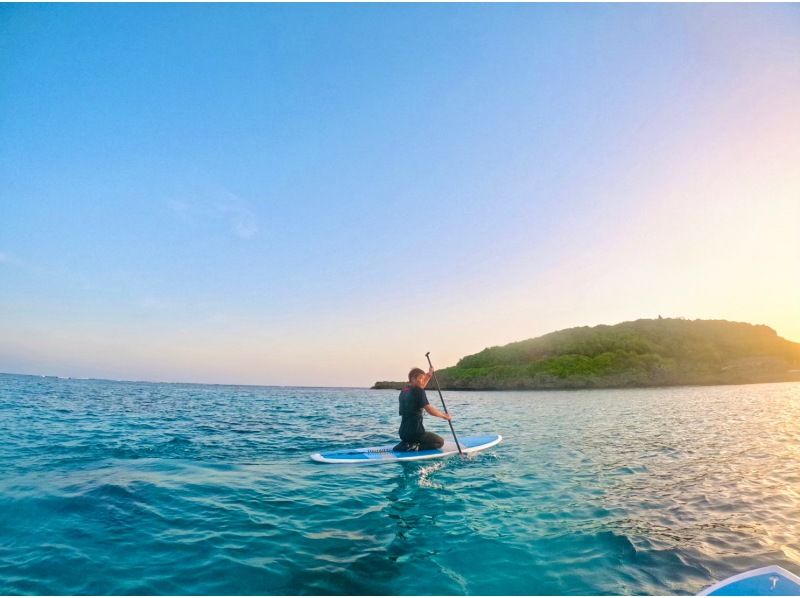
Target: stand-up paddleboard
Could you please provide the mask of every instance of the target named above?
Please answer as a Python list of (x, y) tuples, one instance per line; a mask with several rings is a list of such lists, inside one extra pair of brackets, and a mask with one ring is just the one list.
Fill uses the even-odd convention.
[(699, 593), (698, 596), (800, 596), (800, 578), (779, 566), (773, 565), (752, 570), (733, 576), (713, 585)]
[[(395, 445), (388, 445), (376, 447), (338, 450), (312, 454), (311, 459), (318, 462), (344, 464), (372, 464), (403, 461), (412, 461), (439, 458), (459, 453), (454, 441), (450, 440), (445, 442), (442, 448), (409, 452), (396, 452), (392, 450)], [(503, 436), (497, 434), (491, 435), (459, 437), (459, 443), (464, 453), (472, 453), (487, 449), (501, 442)]]

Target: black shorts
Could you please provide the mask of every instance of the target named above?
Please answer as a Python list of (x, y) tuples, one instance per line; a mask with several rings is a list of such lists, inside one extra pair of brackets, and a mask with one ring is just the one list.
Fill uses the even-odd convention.
[(444, 442), (443, 438), (436, 434), (431, 432), (425, 432), (412, 442), (403, 441), (392, 449), (399, 452), (405, 452), (411, 450), (428, 450), (441, 448), (443, 446)]

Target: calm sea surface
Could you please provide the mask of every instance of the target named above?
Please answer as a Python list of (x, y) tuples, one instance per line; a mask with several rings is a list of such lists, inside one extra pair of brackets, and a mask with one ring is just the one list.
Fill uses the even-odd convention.
[[(64, 380), (0, 374), (0, 594), (688, 594), (734, 572), (773, 563), (800, 573), (800, 384), (601, 391), (445, 393), (457, 433), (503, 433), (504, 443), (478, 456), (414, 464), (336, 466), (313, 463), (307, 455), (321, 449), (392, 442), (398, 423), (395, 391), (183, 385)], [(427, 428), (446, 435), (445, 421), (427, 418)]]

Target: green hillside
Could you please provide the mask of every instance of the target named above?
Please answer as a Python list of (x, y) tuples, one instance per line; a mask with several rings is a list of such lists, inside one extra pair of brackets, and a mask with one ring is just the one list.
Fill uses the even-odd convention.
[[(783, 339), (767, 326), (716, 320), (659, 319), (626, 322), (611, 326), (579, 327), (553, 332), (540, 337), (491, 348), (463, 358), (455, 366), (437, 371), (443, 389), (540, 389), (626, 387), (705, 384), (732, 384), (792, 380), (800, 380), (800, 344)], [(391, 383), (377, 383), (375, 387), (393, 387)]]

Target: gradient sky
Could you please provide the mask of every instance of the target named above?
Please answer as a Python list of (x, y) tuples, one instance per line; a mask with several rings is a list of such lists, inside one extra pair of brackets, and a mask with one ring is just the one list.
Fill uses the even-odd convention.
[(379, 379), (400, 379), (430, 351), (437, 366), (451, 365), (468, 353), (563, 328), (653, 317), (717, 318), (767, 324), (791, 340), (800, 341), (800, 12), (798, 4), (761, 5), (458, 5), (2, 4), (0, 8), (0, 371), (83, 377), (232, 383), (365, 386)]

